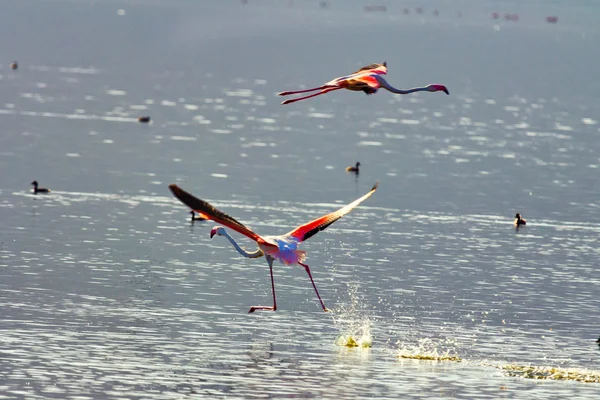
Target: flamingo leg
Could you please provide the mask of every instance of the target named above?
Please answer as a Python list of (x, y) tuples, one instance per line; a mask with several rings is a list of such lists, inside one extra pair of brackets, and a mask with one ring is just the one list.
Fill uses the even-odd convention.
[(341, 89), (344, 89), (341, 87), (334, 87), (330, 88), (327, 88), (322, 90), (322, 91), (315, 94), (310, 95), (294, 99), (292, 99), (286, 100), (281, 103), (283, 105), (293, 103), (298, 101), (303, 100), (317, 96), (328, 93), (329, 92)]
[(303, 263), (299, 262), (298, 263), (298, 264), (304, 267), (310, 279), (314, 289), (321, 304), (324, 312), (328, 312), (330, 311), (324, 304), (318, 291), (312, 276), (309, 266)]
[(276, 311), (277, 307), (276, 306), (276, 299), (274, 283), (273, 268), (273, 263), (274, 259), (272, 257), (268, 256), (267, 255), (267, 260), (269, 265), (270, 271), (273, 299), (273, 306), (252, 306), (249, 311), (248, 313), (252, 313), (257, 310), (265, 310)]
[(335, 87), (335, 86), (328, 85), (324, 85), (322, 86), (310, 89), (294, 91), (287, 91), (278, 93), (278, 96), (285, 96), (295, 94), (310, 92), (319, 90), (323, 90), (328, 88)]

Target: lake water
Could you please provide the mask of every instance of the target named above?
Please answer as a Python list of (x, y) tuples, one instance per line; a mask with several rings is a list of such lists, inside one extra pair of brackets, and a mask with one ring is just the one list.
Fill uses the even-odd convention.
[[(590, 2), (531, 1), (387, 2), (387, 12), (364, 13), (362, 1), (294, 2), (79, 1), (1, 2), (0, 6), (0, 124), (0, 399), (285, 398), (598, 398), (600, 391), (599, 314), (600, 155), (599, 48), (598, 7)], [(275, 266), (278, 311), (246, 314), (250, 306), (271, 303), (269, 273), (265, 259), (243, 259), (223, 237), (208, 238), (214, 222), (190, 222), (187, 208), (170, 195), (167, 185), (174, 183), (227, 212), (262, 235), (279, 234), (334, 210), (366, 193), (379, 180), (380, 190), (351, 213), (302, 245), (322, 297), (333, 313), (323, 313), (303, 268)], [(341, 91), (282, 107), (277, 92), (312, 87), (371, 63), (388, 61), (388, 82), (403, 89), (435, 82), (447, 85), (451, 95), (425, 92), (401, 97), (382, 91), (373, 96)], [(34, 178), (53, 193), (33, 196), (29, 184)], [(511, 223), (515, 212), (521, 212), (529, 224), (516, 232)], [(519, 13), (519, 21), (493, 20), (490, 13)], [(361, 172), (357, 178), (343, 169), (360, 160)], [(144, 114), (152, 117), (150, 125), (136, 122)], [(236, 234), (241, 244), (252, 248), (252, 241)], [(560, 17), (557, 24), (545, 23), (551, 14)], [(8, 68), (17, 59), (19, 70)]]

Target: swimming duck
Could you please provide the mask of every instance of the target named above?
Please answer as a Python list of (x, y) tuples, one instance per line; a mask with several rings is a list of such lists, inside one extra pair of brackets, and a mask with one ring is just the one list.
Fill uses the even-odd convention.
[(33, 191), (34, 194), (43, 193), (49, 193), (50, 191), (50, 189), (46, 188), (42, 188), (38, 187), (38, 182), (39, 181), (35, 180), (30, 184), (34, 186)]
[(196, 215), (196, 214), (194, 210), (192, 210), (191, 212), (190, 210), (191, 216), (191, 222), (198, 221), (202, 221), (207, 220), (199, 215)]
[(347, 170), (345, 171), (354, 173), (358, 175), (359, 174), (359, 170), (360, 162), (356, 162), (355, 166), (350, 166), (345, 169)]
[(517, 227), (524, 225), (526, 225), (526, 220), (523, 218), (521, 216), (518, 212), (515, 216), (514, 225)]
[(150, 116), (140, 116), (142, 117), (138, 117), (138, 122), (144, 123), (148, 123), (150, 120)]

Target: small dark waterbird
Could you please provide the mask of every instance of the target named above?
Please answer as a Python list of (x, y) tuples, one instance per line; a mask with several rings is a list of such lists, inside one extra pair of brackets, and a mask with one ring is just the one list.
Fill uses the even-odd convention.
[(206, 219), (199, 215), (196, 215), (196, 212), (193, 210), (190, 211), (191, 215), (191, 222), (193, 223), (195, 221), (205, 221)]
[(210, 233), (211, 238), (217, 235), (226, 237), (237, 251), (246, 258), (254, 258), (265, 257), (270, 268), (273, 302), (273, 306), (251, 306), (249, 314), (257, 310), (266, 310), (275, 311), (277, 308), (273, 272), (273, 263), (276, 259), (287, 265), (298, 264), (306, 270), (316, 294), (324, 311), (329, 311), (321, 298), (314, 281), (309, 266), (304, 263), (306, 256), (304, 251), (298, 249), (299, 244), (326, 228), (349, 212), (373, 194), (378, 188), (377, 182), (370, 191), (358, 199), (334, 212), (330, 213), (298, 227), (284, 235), (272, 236), (260, 236), (230, 216), (217, 209), (206, 201), (197, 198), (174, 184), (170, 184), (169, 188), (174, 196), (201, 216), (221, 224), (255, 241), (258, 247), (255, 251), (250, 252), (241, 247), (237, 243), (222, 226), (215, 226)]
[(278, 96), (283, 96), (318, 91), (317, 93), (294, 99), (285, 100), (280, 104), (284, 105), (328, 93), (332, 91), (343, 89), (354, 91), (362, 91), (368, 95), (376, 93), (378, 89), (383, 88), (395, 94), (408, 94), (421, 91), (432, 92), (442, 91), (447, 94), (450, 94), (446, 86), (438, 84), (430, 84), (426, 86), (409, 89), (398, 89), (391, 86), (381, 75), (387, 74), (387, 62), (381, 64), (376, 63), (364, 67), (349, 75), (336, 78), (321, 86), (315, 88), (295, 91), (287, 91), (279, 93)]
[(349, 172), (354, 173), (357, 175), (358, 175), (360, 171), (359, 168), (361, 164), (359, 163), (361, 162), (356, 162), (355, 166), (350, 166), (346, 167), (346, 171)]
[(516, 213), (515, 218), (513, 224), (515, 227), (519, 227), (525, 225), (526, 225), (526, 221), (524, 218), (523, 219), (519, 213)]
[(33, 180), (35, 181), (32, 181), (31, 185), (33, 185), (33, 193), (36, 194), (40, 193), (44, 194), (46, 193), (50, 193), (50, 189), (46, 188), (40, 188), (37, 180)]
[(138, 118), (138, 122), (143, 123), (149, 123), (151, 119), (150, 116), (141, 116), (139, 117)]
[(13, 62), (9, 65), (12, 70), (14, 70), (18, 69), (18, 65), (17, 61), (15, 61)]

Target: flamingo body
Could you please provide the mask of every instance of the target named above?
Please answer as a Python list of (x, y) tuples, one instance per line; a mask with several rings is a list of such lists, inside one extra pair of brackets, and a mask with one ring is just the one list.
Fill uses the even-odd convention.
[(264, 256), (267, 260), (270, 269), (273, 299), (273, 306), (251, 306), (249, 313), (259, 310), (276, 310), (276, 300), (273, 273), (273, 262), (277, 260), (286, 265), (297, 264), (305, 268), (318, 298), (324, 311), (329, 311), (324, 304), (314, 282), (309, 266), (304, 263), (306, 253), (298, 248), (301, 243), (323, 230), (345, 215), (373, 194), (378, 188), (377, 182), (370, 191), (358, 199), (334, 212), (325, 215), (298, 227), (283, 235), (273, 236), (260, 236), (242, 224), (232, 217), (217, 209), (206, 201), (197, 198), (174, 184), (168, 186), (174, 196), (204, 218), (213, 220), (255, 241), (257, 245), (257, 250), (250, 252), (241, 247), (237, 243), (229, 234), (223, 226), (213, 227), (210, 233), (211, 238), (215, 235), (226, 237), (241, 255), (250, 258), (256, 258)]
[(277, 236), (273, 237), (267, 237), (268, 242), (270, 242), (276, 245), (276, 249), (271, 247), (269, 248), (264, 247), (262, 250), (275, 259), (287, 265), (289, 265), (304, 261), (306, 257), (305, 253), (306, 252), (298, 249), (299, 242), (295, 237), (289, 236)]
[(293, 99), (285, 100), (280, 104), (284, 105), (314, 97), (331, 92), (336, 90), (345, 89), (353, 91), (363, 91), (368, 95), (375, 94), (381, 87), (395, 94), (407, 94), (420, 91), (426, 91), (431, 92), (442, 91), (449, 95), (448, 89), (444, 85), (432, 84), (426, 86), (403, 90), (392, 87), (381, 75), (387, 74), (387, 62), (377, 63), (366, 66), (349, 75), (336, 78), (319, 87), (303, 90), (282, 92), (277, 95), (282, 96), (319, 91), (316, 93)]

